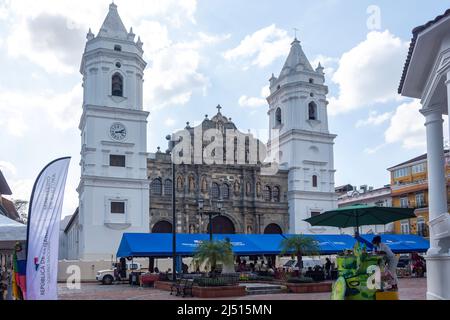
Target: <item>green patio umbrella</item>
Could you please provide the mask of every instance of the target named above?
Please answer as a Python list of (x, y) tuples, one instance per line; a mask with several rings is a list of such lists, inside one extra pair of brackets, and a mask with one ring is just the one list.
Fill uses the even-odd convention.
[(406, 219), (415, 218), (414, 209), (412, 208), (404, 208), (386, 207), (363, 205), (354, 205), (339, 208), (334, 210), (327, 211), (321, 214), (304, 220), (314, 226), (330, 226), (342, 228), (355, 227), (359, 230), (359, 227), (365, 225), (384, 225), (396, 221)]

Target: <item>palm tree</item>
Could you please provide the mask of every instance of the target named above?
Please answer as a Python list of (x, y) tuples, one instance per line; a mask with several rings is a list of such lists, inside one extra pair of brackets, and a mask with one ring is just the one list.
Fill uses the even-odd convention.
[(302, 256), (307, 255), (313, 255), (318, 254), (319, 250), (319, 246), (316, 240), (310, 237), (306, 237), (302, 235), (296, 235), (291, 237), (283, 239), (281, 243), (281, 254), (291, 254), (297, 257), (298, 264), (300, 268), (303, 266), (302, 260)]
[(197, 248), (195, 253), (194, 258), (195, 263), (202, 264), (206, 262), (210, 267), (211, 274), (215, 271), (218, 263), (221, 262), (225, 264), (233, 263), (234, 261), (232, 249), (230, 241), (203, 241)]

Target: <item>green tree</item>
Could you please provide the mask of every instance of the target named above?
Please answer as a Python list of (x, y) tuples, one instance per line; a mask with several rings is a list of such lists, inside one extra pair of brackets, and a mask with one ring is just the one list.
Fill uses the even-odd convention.
[(305, 255), (317, 255), (319, 252), (319, 246), (316, 240), (312, 238), (301, 235), (296, 235), (291, 237), (283, 239), (281, 243), (281, 254), (288, 254), (295, 255), (300, 266), (302, 266), (302, 257)]
[(226, 241), (203, 241), (197, 248), (194, 257), (194, 262), (200, 265), (201, 264), (206, 263), (209, 267), (212, 274), (215, 271), (218, 263), (228, 264), (234, 261), (231, 242)]

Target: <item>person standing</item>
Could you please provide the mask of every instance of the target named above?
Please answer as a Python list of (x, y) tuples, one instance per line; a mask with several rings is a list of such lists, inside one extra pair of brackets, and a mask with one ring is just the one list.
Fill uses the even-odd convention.
[(376, 236), (372, 239), (372, 243), (377, 251), (377, 254), (381, 254), (385, 256), (387, 263), (387, 268), (390, 272), (395, 281), (394, 288), (397, 288), (398, 284), (397, 272), (396, 271), (399, 260), (398, 258), (392, 251), (387, 244), (381, 242), (381, 238), (380, 236)]
[(327, 279), (331, 279), (331, 266), (332, 264), (330, 259), (328, 258), (326, 258), (326, 262), (324, 268), (325, 268), (326, 276)]

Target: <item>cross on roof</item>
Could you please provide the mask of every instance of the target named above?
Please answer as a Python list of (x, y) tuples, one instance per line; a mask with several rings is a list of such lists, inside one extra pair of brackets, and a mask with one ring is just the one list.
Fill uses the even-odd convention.
[(220, 111), (222, 108), (219, 103), (216, 108), (218, 109), (218, 113), (220, 113)]
[(296, 35), (298, 30), (299, 32), (299, 29), (294, 27), (293, 29), (294, 31), (294, 36), (295, 40), (297, 38)]

